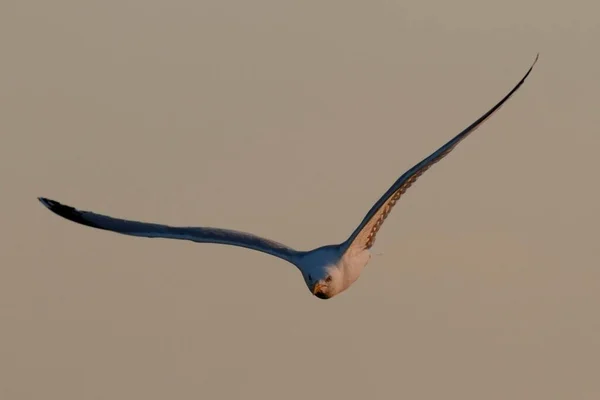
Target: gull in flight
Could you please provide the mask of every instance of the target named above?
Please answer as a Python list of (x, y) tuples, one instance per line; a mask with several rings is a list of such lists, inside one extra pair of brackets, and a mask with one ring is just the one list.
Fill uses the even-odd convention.
[(512, 90), (492, 108), (473, 123), (429, 156), (415, 165), (401, 176), (394, 183), (372, 207), (350, 237), (341, 244), (327, 245), (308, 251), (299, 251), (277, 242), (248, 233), (226, 229), (207, 227), (175, 227), (161, 224), (141, 222), (116, 218), (87, 211), (83, 211), (40, 196), (41, 203), (54, 213), (71, 221), (94, 228), (116, 232), (121, 234), (142, 237), (187, 240), (202, 243), (213, 243), (238, 246), (266, 253), (280, 258), (296, 266), (301, 273), (308, 288), (312, 294), (321, 299), (329, 299), (344, 291), (356, 281), (371, 257), (370, 250), (374, 243), (376, 235), (385, 220), (396, 203), (406, 191), (422, 174), (452, 151), (456, 146), (501, 107), (521, 86), (532, 70), (540, 54), (538, 54), (528, 71)]

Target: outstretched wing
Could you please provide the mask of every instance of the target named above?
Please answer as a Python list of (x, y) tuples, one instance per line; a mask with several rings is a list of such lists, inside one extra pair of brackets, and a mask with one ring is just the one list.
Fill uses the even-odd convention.
[(39, 198), (40, 202), (57, 215), (77, 223), (91, 227), (115, 232), (126, 235), (153, 238), (162, 238), (186, 240), (202, 243), (215, 243), (243, 247), (266, 253), (283, 259), (292, 263), (300, 253), (293, 249), (280, 243), (273, 241), (248, 233), (232, 230), (207, 227), (173, 227), (165, 225), (120, 219), (91, 212), (78, 210), (70, 206), (64, 205), (56, 201), (44, 198)]
[(539, 57), (538, 54), (528, 71), (513, 89), (499, 102), (492, 108), (477, 120), (432, 154), (426, 158), (402, 175), (374, 205), (357, 228), (342, 246), (344, 252), (349, 248), (369, 249), (373, 246), (376, 234), (392, 209), (398, 200), (413, 183), (426, 171), (433, 165), (442, 159), (455, 148), (456, 145), (476, 129), (505, 103), (521, 86), (532, 70)]

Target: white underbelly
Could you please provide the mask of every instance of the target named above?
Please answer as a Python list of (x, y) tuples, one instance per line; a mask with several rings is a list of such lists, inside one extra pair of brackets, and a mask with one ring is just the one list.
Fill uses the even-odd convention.
[(340, 266), (343, 271), (343, 290), (347, 289), (350, 286), (358, 279), (362, 271), (369, 261), (371, 257), (370, 250), (363, 250), (359, 252), (352, 254), (348, 254), (343, 257), (341, 261), (342, 261)]

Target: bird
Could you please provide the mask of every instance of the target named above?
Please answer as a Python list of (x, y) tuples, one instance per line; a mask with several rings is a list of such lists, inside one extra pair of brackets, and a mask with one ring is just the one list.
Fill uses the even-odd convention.
[(520, 88), (531, 72), (539, 57), (539, 52), (527, 72), (508, 94), (478, 119), (438, 149), (401, 175), (370, 209), (358, 226), (345, 241), (339, 244), (321, 246), (309, 251), (297, 250), (278, 242), (249, 233), (235, 230), (210, 227), (181, 227), (116, 218), (88, 211), (81, 210), (44, 197), (37, 199), (52, 212), (70, 221), (90, 227), (130, 236), (187, 240), (200, 243), (210, 243), (237, 246), (265, 253), (280, 258), (295, 266), (301, 273), (305, 283), (311, 294), (320, 299), (330, 299), (346, 290), (356, 281), (371, 258), (371, 249), (374, 244), (377, 233), (395, 205), (416, 180), (434, 165), (448, 155), (457, 145), (504, 105), (507, 100)]

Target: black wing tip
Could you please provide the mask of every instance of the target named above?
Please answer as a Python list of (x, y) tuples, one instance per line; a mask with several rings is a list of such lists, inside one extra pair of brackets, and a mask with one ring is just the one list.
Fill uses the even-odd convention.
[(43, 197), (38, 197), (38, 200), (47, 208), (54, 213), (64, 218), (80, 224), (89, 226), (96, 227), (96, 225), (87, 220), (82, 216), (82, 212), (78, 210), (73, 207), (62, 204), (60, 202)]
[(71, 219), (69, 216), (71, 214), (77, 214), (77, 210), (72, 207), (61, 204), (60, 202), (43, 197), (38, 197), (38, 200), (47, 208), (51, 211), (63, 217)]
[(43, 197), (38, 197), (38, 200), (47, 208), (51, 211), (59, 215), (64, 216), (64, 214), (70, 213), (77, 212), (73, 207), (67, 206), (60, 203), (60, 202)]
[(44, 197), (38, 197), (38, 200), (46, 207), (51, 210), (56, 207), (58, 207), (62, 205), (58, 202)]
[(538, 60), (540, 55), (540, 52), (538, 52), (537, 51), (536, 56), (530, 68), (532, 69), (534, 67)]
[[(538, 52), (535, 57), (535, 58), (527, 72), (517, 86), (517, 89), (522, 84), (532, 71), (537, 62), (539, 58), (540, 53)], [(514, 90), (513, 92), (510, 93), (514, 93)]]

